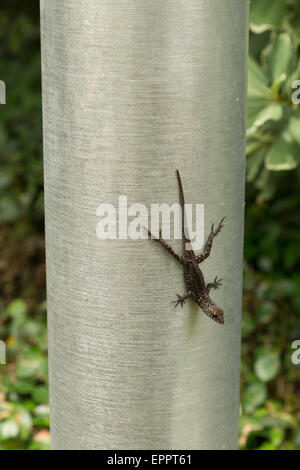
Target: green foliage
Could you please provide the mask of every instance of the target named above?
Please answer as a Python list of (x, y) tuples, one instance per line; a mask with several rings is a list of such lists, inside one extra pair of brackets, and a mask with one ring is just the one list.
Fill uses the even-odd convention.
[(33, 16), (28, 14), (27, 10), (29, 6), (38, 3), (30, 1), (24, 9), (20, 8), (16, 16), (12, 5), (0, 7), (0, 38), (1, 42), (0, 53), (1, 79), (7, 84), (6, 89), (7, 95), (6, 100), (8, 104), (1, 107), (0, 136), (1, 157), (0, 164), (0, 221), (8, 223), (16, 223), (18, 229), (23, 233), (29, 233), (37, 223), (41, 224), (43, 215), (43, 203), (42, 186), (43, 182), (42, 169), (41, 99), (39, 33), (39, 23), (37, 13)]
[(49, 449), (49, 417), (47, 375), (47, 360), (46, 311), (42, 300), (45, 296), (43, 280), (41, 290), (38, 280), (43, 271), (39, 266), (43, 259), (38, 252), (42, 249), (43, 221), (42, 160), (39, 22), (37, 1), (18, 2), (11, 0), (7, 6), (0, 5), (0, 52), (1, 78), (7, 85), (7, 105), (1, 105), (0, 122), (0, 143), (1, 149), (0, 172), (0, 249), (1, 253), (0, 276), (0, 338), (6, 340), (7, 350), (7, 365), (0, 367), (0, 449)]
[(0, 449), (16, 449), (24, 447), (38, 449), (44, 449), (49, 447), (49, 417), (47, 377), (47, 341), (45, 309), (42, 305), (38, 316), (34, 320), (30, 318), (26, 302), (20, 299), (15, 299), (2, 311), (0, 333), (1, 337), (6, 337), (8, 365), (0, 369), (1, 384), (0, 401)]
[(248, 85), (247, 148), (247, 181), (253, 183), (261, 200), (270, 200), (275, 195), (277, 188), (277, 180), (274, 171), (291, 170), (297, 168), (300, 157), (300, 112), (299, 105), (293, 103), (292, 97), (300, 86), (294, 83), (300, 79), (299, 47), (300, 43), (300, 6), (298, 0), (252, 0), (251, 4), (250, 27), (250, 39)]
[[(300, 449), (300, 369), (291, 363), (292, 341), (300, 338), (299, 312), (300, 308), (300, 214), (299, 171), (300, 141), (300, 105), (292, 104), (293, 82), (300, 78), (299, 54), (300, 38), (300, 0), (251, 0), (247, 146), (247, 167), (244, 294), (240, 437), (240, 449)], [(0, 51), (1, 79), (7, 83), (7, 105), (1, 107), (0, 120), (0, 141), (2, 150), (0, 169), (0, 338), (6, 340), (8, 360), (7, 366), (0, 366), (0, 449), (49, 449), (49, 418), (47, 374), (46, 325), (43, 243), (43, 203), (42, 180), (40, 62), (38, 0), (21, 1), (10, 0), (9, 7), (0, 6)]]
[(299, 242), (300, 224), (299, 206), (300, 202), (299, 184), (300, 130), (300, 105), (292, 103), (293, 82), (300, 78), (299, 54), (300, 38), (300, 2), (296, 0), (251, 0), (248, 90), (246, 218), (245, 231), (245, 258), (242, 370), (240, 435), (240, 448), (245, 449), (300, 449), (300, 403), (299, 396), (300, 380), (299, 367), (291, 363), (292, 341), (300, 337), (299, 311), (300, 307), (300, 246)]

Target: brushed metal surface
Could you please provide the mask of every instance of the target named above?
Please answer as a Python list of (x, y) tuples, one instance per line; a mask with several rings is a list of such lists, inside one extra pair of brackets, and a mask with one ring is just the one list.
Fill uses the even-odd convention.
[[(50, 0), (41, 0), (44, 149), (47, 260), (47, 285), (49, 340), (52, 449), (231, 449), (237, 447), (242, 273), (246, 81), (248, 18), (248, 0)], [(217, 275), (224, 280), (223, 287), (211, 295), (225, 311), (225, 326), (219, 326), (208, 318), (190, 301), (173, 312), (170, 303), (176, 292), (184, 293), (183, 273), (180, 266), (154, 242), (141, 240), (99, 240), (96, 236), (97, 208), (100, 203), (117, 203), (119, 195), (127, 195), (129, 204), (137, 202), (146, 204), (179, 202), (174, 168), (180, 169), (188, 203), (205, 203), (205, 233), (225, 215), (225, 227), (214, 243), (211, 256), (202, 266), (208, 282)], [(171, 242), (176, 249), (181, 250), (181, 241)]]

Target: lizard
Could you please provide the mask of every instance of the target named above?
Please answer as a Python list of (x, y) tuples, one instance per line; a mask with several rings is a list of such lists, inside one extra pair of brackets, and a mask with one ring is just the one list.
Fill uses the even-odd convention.
[(211, 251), (213, 240), (222, 229), (225, 217), (222, 218), (215, 230), (212, 224), (210, 233), (201, 254), (196, 255), (192, 248), (187, 249), (187, 245), (190, 241), (185, 233), (185, 214), (184, 210), (185, 206), (184, 193), (180, 173), (176, 170), (179, 192), (182, 220), (182, 236), (184, 247), (184, 255), (177, 254), (174, 250), (162, 237), (162, 233), (160, 228), (158, 239), (148, 229), (148, 236), (159, 243), (183, 266), (185, 281), (187, 292), (183, 295), (176, 294), (178, 298), (170, 303), (173, 303), (175, 308), (180, 304), (182, 308), (186, 300), (190, 298), (195, 302), (208, 317), (220, 324), (224, 324), (224, 311), (214, 303), (209, 294), (211, 289), (218, 289), (222, 284), (222, 279), (215, 278), (213, 282), (206, 284), (203, 273), (199, 266), (199, 264), (209, 257)]

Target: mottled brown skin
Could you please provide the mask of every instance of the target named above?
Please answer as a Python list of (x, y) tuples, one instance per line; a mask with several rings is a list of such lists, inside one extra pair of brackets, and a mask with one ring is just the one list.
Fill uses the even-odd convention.
[(159, 238), (154, 238), (149, 230), (148, 232), (150, 237), (157, 241), (178, 261), (183, 265), (186, 285), (187, 293), (181, 296), (177, 294), (177, 300), (173, 301), (175, 309), (180, 304), (182, 308), (186, 299), (190, 298), (194, 300), (205, 314), (219, 324), (224, 324), (224, 311), (215, 304), (209, 296), (210, 290), (220, 288), (222, 280), (215, 279), (212, 283), (205, 284), (204, 276), (198, 265), (202, 262), (210, 255), (213, 239), (222, 230), (224, 217), (220, 222), (216, 230), (214, 230), (214, 225), (212, 225), (210, 234), (208, 238), (203, 251), (200, 255), (196, 256), (193, 250), (186, 249), (186, 245), (190, 240), (184, 235), (184, 195), (180, 175), (177, 169), (177, 177), (179, 186), (180, 200), (182, 211), (182, 222), (184, 246), (184, 256), (179, 255), (163, 240), (160, 231)]

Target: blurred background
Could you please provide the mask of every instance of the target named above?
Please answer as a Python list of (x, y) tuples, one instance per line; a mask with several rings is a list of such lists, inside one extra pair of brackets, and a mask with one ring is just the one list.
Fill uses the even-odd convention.
[[(247, 169), (243, 319), (242, 337), (240, 449), (300, 449), (300, 366), (292, 363), (292, 342), (300, 337), (300, 167), (300, 105), (292, 103), (292, 83), (300, 78), (300, 0), (251, 0), (250, 22), (248, 109), (247, 132)], [(0, 105), (0, 337), (7, 345), (7, 365), (0, 366), (0, 449), (48, 449), (50, 440), (47, 374), (47, 349), (43, 207), (42, 140), (39, 2), (35, 0), (9, 0), (0, 4), (0, 77), (7, 85), (7, 105)]]

